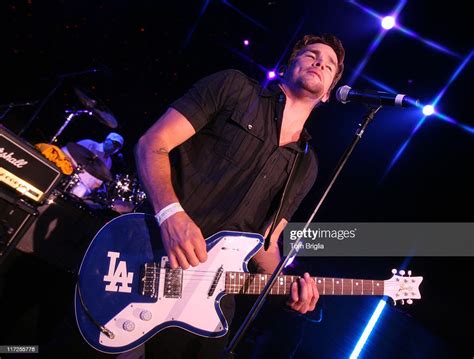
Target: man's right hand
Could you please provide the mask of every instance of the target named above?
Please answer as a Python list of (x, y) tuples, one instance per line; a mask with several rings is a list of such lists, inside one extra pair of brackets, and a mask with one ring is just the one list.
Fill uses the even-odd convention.
[(200, 263), (204, 263), (207, 259), (207, 252), (205, 240), (199, 228), (185, 212), (177, 212), (164, 221), (161, 226), (161, 235), (163, 244), (169, 259), (171, 268), (175, 269), (179, 267), (184, 269), (188, 269), (190, 265), (195, 267)]

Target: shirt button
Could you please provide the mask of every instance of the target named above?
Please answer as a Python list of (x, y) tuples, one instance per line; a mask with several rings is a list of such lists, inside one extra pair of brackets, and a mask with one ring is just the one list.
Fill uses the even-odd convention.
[(265, 179), (268, 177), (265, 175), (262, 177)]
[(253, 127), (250, 123), (247, 127), (250, 131)]

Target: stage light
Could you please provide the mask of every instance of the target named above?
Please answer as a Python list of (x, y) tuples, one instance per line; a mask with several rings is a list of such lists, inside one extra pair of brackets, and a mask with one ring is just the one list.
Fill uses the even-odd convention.
[(286, 264), (285, 267), (286, 268), (288, 267), (294, 262), (295, 256), (294, 256), (290, 258)]
[(384, 29), (388, 30), (392, 29), (395, 25), (395, 18), (392, 16), (387, 16), (382, 19), (381, 24)]
[(249, 46), (250, 43), (249, 40), (246, 39), (244, 40), (243, 41), (244, 46)]
[(386, 304), (385, 300), (380, 300), (377, 306), (365, 328), (361, 336), (349, 358), (352, 359), (357, 359), (359, 356), (375, 325), (379, 319)]
[(273, 71), (268, 71), (267, 73), (267, 77), (269, 80), (273, 80), (276, 76), (276, 75), (275, 71), (271, 70)]
[(433, 114), (435, 111), (434, 107), (432, 106), (434, 105), (425, 105), (422, 110), (422, 111), (425, 116), (429, 116)]

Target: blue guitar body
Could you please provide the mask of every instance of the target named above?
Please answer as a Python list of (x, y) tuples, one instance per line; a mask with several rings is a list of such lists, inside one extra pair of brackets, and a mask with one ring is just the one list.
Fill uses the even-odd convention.
[(259, 234), (224, 231), (217, 233), (206, 240), (208, 255), (207, 261), (194, 268), (170, 270), (165, 252), (161, 248), (160, 230), (153, 216), (139, 213), (132, 213), (117, 217), (103, 227), (94, 238), (86, 252), (81, 265), (75, 295), (75, 313), (78, 326), (84, 339), (97, 350), (108, 353), (121, 353), (132, 349), (142, 344), (160, 331), (168, 327), (179, 327), (201, 336), (210, 337), (219, 337), (225, 335), (228, 330), (228, 325), (223, 315), (219, 304), (226, 291), (225, 282), (226, 271), (247, 272), (247, 262), (262, 247), (263, 239)]

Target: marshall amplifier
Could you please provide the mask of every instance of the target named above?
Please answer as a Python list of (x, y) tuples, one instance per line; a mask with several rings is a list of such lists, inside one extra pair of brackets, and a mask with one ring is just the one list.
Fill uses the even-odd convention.
[(31, 145), (0, 125), (0, 186), (8, 188), (17, 192), (37, 204), (42, 203), (50, 194), (61, 179), (62, 175), (60, 170), (51, 162), (42, 156), (43, 155)]

